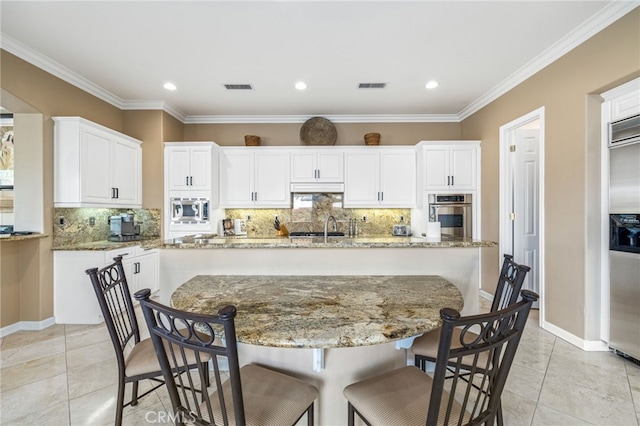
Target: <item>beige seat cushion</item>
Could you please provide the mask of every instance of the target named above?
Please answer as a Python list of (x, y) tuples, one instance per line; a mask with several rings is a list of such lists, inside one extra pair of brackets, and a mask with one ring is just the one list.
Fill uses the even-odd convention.
[[(151, 338), (146, 338), (135, 345), (125, 360), (125, 376), (130, 377), (155, 372), (160, 372), (160, 367), (153, 345)], [(187, 365), (191, 365), (197, 363), (194, 351), (185, 350)], [(201, 353), (201, 360), (204, 362), (211, 360), (211, 356), (205, 353)], [(163, 341), (167, 355), (171, 359), (167, 343)], [(179, 358), (180, 366), (184, 366)], [(176, 351), (180, 351), (176, 346)]]
[[(437, 357), (438, 349), (442, 328), (438, 328), (415, 339), (410, 350), (414, 355), (420, 355), (435, 360)], [(451, 348), (457, 348), (461, 347), (460, 340), (461, 328), (454, 328), (452, 337)], [(477, 367), (483, 367), (487, 365), (487, 357), (488, 352), (480, 352)], [(468, 331), (465, 336), (465, 342), (469, 342), (478, 337), (478, 335)], [(466, 365), (473, 365), (473, 360), (472, 356), (468, 356), (463, 359), (463, 363)]]
[[(246, 426), (274, 426), (293, 425), (318, 396), (318, 390), (312, 385), (287, 375), (256, 365), (251, 364), (243, 366), (240, 370), (243, 398), (245, 409)], [(231, 383), (228, 379), (222, 386), (230, 424), (236, 425), (231, 396)], [(217, 392), (213, 392), (210, 398), (216, 422), (220, 422), (222, 418)], [(207, 412), (204, 403), (202, 407), (203, 413)]]
[[(362, 413), (372, 426), (424, 426), (426, 422), (433, 380), (418, 368), (413, 366), (408, 366), (385, 373), (381, 375), (347, 386), (342, 393), (358, 412)], [(451, 418), (448, 424), (457, 424), (462, 407), (454, 401)], [(443, 414), (446, 410), (446, 402), (450, 396), (447, 392), (443, 392), (439, 425), (444, 423)]]

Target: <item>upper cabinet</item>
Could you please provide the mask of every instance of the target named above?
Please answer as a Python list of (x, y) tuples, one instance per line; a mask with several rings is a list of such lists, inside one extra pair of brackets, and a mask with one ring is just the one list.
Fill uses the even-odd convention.
[(475, 190), (477, 185), (478, 164), (480, 141), (442, 141), (430, 142), (421, 142), (419, 146), (422, 154), (422, 184), (424, 190), (450, 190), (454, 191), (469, 190)]
[(295, 149), (291, 151), (291, 183), (313, 183), (317, 182), (332, 183), (344, 183), (344, 151), (333, 148), (327, 148), (325, 149)]
[(54, 117), (54, 206), (59, 207), (98, 207), (111, 206), (131, 208), (140, 208), (142, 203), (142, 157), (141, 142), (125, 135), (79, 117)]
[(344, 207), (402, 207), (408, 208), (416, 206), (416, 155), (414, 147), (406, 148), (383, 148), (373, 148), (346, 150), (345, 155), (345, 184)]
[(212, 167), (214, 156), (214, 143), (210, 142), (169, 142), (165, 144), (165, 162), (167, 177), (167, 182), (169, 191), (211, 191), (213, 187), (214, 183)]
[(222, 148), (220, 158), (220, 206), (229, 208), (256, 207), (282, 207), (287, 208), (291, 206), (289, 163), (289, 151), (283, 149), (265, 148), (237, 148)]

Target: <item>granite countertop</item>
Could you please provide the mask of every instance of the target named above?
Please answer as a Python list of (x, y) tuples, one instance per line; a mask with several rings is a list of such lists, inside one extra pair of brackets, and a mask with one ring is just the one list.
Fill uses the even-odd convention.
[(20, 241), (33, 239), (44, 238), (49, 236), (48, 234), (38, 233), (32, 233), (34, 234), (24, 235), (14, 235), (6, 234), (4, 234), (9, 236), (4, 237), (0, 237), (0, 242), (5, 242)]
[(119, 242), (113, 242), (107, 240), (54, 246), (52, 250), (92, 250), (103, 251), (138, 245), (145, 249), (264, 249), (275, 248), (279, 249), (292, 248), (427, 248), (464, 248), (493, 247), (498, 246), (495, 242), (465, 238), (444, 238), (440, 240), (430, 239), (423, 237), (395, 237), (387, 236), (350, 238), (346, 237), (331, 237), (326, 244), (323, 237), (270, 237), (263, 238), (235, 237), (219, 237), (214, 234), (197, 235), (167, 240), (163, 240), (159, 238), (148, 238), (135, 241)]
[(439, 327), (441, 323), (439, 312), (441, 308), (446, 307), (461, 310), (464, 304), (460, 291), (451, 283), (439, 276), (226, 276), (198, 275), (180, 286), (171, 297), (171, 303), (174, 308), (200, 314), (213, 314), (226, 305), (233, 305), (237, 307), (236, 330), (238, 342), (264, 346), (287, 348), (334, 348), (373, 345), (408, 338)]
[(231, 248), (236, 249), (259, 248), (426, 248), (466, 247), (473, 248), (498, 246), (495, 242), (462, 238), (454, 238), (430, 239), (423, 237), (396, 237), (386, 236), (349, 238), (345, 237), (330, 237), (325, 244), (323, 237), (298, 237), (294, 238), (284, 237), (262, 238), (232, 237), (213, 237), (203, 236), (199, 238), (189, 238), (185, 237), (180, 239), (166, 240), (157, 248), (174, 249), (210, 249)]

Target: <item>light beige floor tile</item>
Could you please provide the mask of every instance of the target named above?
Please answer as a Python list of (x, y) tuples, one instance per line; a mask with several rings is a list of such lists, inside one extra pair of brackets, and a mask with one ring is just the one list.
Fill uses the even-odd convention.
[(588, 421), (574, 417), (562, 412), (545, 406), (538, 403), (531, 426), (579, 426), (594, 425), (594, 423), (589, 423)]
[(520, 396), (507, 390), (504, 390), (501, 399), (503, 408), (504, 424), (510, 426), (526, 426), (530, 425), (533, 417), (536, 405), (536, 402)]
[(636, 365), (630, 361), (625, 364), (626, 370), (633, 401), (636, 413), (639, 420), (639, 426), (640, 426), (640, 366)]
[(553, 352), (556, 354), (562, 355), (575, 360), (590, 364), (595, 368), (601, 369), (606, 371), (606, 374), (626, 375), (625, 365), (626, 361), (621, 357), (614, 354), (608, 351), (584, 351), (577, 347), (561, 339), (557, 339)]
[(19, 331), (4, 337), (0, 346), (0, 350), (4, 351), (8, 349), (25, 346), (29, 344), (40, 342), (60, 337), (64, 337), (65, 330), (64, 325), (60, 325), (56, 324), (39, 331)]
[(547, 372), (548, 377), (562, 377), (567, 386), (571, 388), (578, 387), (583, 388), (587, 388), (605, 393), (615, 398), (624, 399), (630, 399), (630, 394), (628, 380), (625, 374), (619, 374), (622, 370), (624, 373), (624, 365), (621, 371), (618, 367), (611, 369), (607, 367), (612, 365), (607, 362), (603, 362), (597, 369), (594, 363), (585, 361), (580, 359), (570, 358), (554, 352), (551, 358)]
[(104, 325), (96, 325), (98, 326), (84, 327), (72, 332), (67, 331), (66, 338), (67, 349), (70, 350), (100, 342), (110, 340), (110, 336), (107, 329)]
[(69, 398), (73, 399), (85, 394), (110, 385), (117, 384), (118, 378), (118, 369), (116, 359), (111, 360), (85, 365), (81, 367), (69, 369), (67, 373), (69, 392)]
[(630, 395), (625, 399), (617, 398), (603, 390), (596, 390), (584, 387), (574, 386), (563, 377), (551, 377), (547, 376), (544, 382), (539, 403), (572, 416), (601, 425), (634, 425), (637, 420)]
[(54, 377), (45, 379), (38, 382), (32, 383), (0, 393), (0, 410), (3, 424), (11, 424), (14, 419), (20, 418), (28, 415), (34, 411), (34, 407), (38, 407), (43, 411), (58, 404), (67, 402), (67, 387), (66, 376), (63, 374)]
[(64, 352), (47, 357), (41, 358), (23, 363), (0, 369), (0, 378), (1, 390), (4, 391), (18, 387), (62, 374), (66, 374), (66, 357)]
[(65, 337), (56, 337), (42, 341), (30, 343), (20, 347), (0, 351), (0, 367), (5, 368), (57, 354), (64, 353), (65, 351)]
[(69, 369), (77, 368), (103, 361), (115, 361), (116, 357), (115, 350), (110, 339), (72, 349), (67, 349), (67, 364)]
[(0, 415), (0, 423), (24, 426), (34, 425), (43, 426), (65, 426), (70, 425), (69, 414), (69, 405), (67, 401), (64, 401), (41, 410), (40, 410), (33, 406), (28, 414), (20, 418), (14, 419), (9, 422), (5, 423)]
[(518, 365), (512, 365), (505, 387), (505, 390), (507, 390), (532, 401), (537, 402), (541, 391), (545, 373), (538, 370), (532, 369)]

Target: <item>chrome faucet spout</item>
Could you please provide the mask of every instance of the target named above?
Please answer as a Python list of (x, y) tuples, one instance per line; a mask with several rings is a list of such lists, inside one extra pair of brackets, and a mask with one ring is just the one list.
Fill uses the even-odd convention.
[(333, 222), (333, 232), (337, 231), (337, 222), (336, 218), (332, 215), (330, 215), (326, 218), (324, 226), (324, 242), (327, 243), (328, 241), (328, 229), (329, 221), (332, 220)]

